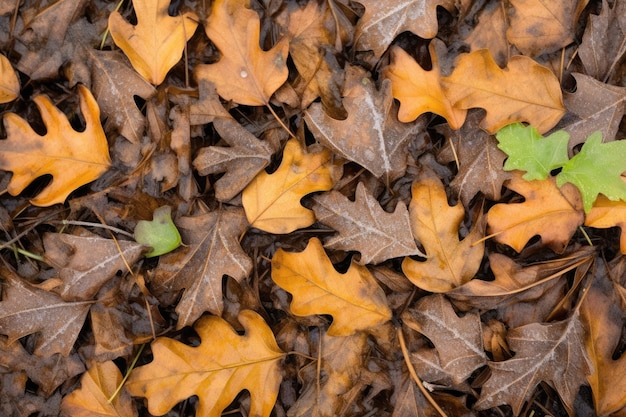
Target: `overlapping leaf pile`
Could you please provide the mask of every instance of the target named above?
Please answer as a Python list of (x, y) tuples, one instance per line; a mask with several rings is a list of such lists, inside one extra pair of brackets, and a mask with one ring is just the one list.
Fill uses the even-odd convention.
[(626, 101), (626, 3), (620, 0), (537, 1), (365, 0), (290, 1), (240, 0), (191, 1), (135, 0), (118, 3), (101, 0), (0, 1), (0, 111), (3, 115), (0, 167), (5, 193), (0, 199), (1, 252), (0, 277), (0, 415), (129, 416), (434, 416), (626, 415), (626, 361), (623, 331), (626, 315), (626, 161), (623, 124)]

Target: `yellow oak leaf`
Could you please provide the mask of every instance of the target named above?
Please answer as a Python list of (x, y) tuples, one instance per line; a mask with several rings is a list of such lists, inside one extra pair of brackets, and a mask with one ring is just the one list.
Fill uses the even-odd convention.
[(288, 69), (286, 63), (289, 45), (287, 39), (283, 38), (270, 51), (263, 51), (260, 47), (260, 20), (258, 14), (249, 8), (249, 0), (218, 0), (213, 3), (213, 7), (205, 26), (206, 34), (222, 54), (221, 60), (213, 64), (200, 64), (195, 67), (196, 79), (203, 79), (213, 82), (216, 86), (218, 94), (225, 99), (244, 105), (267, 105), (272, 94), (288, 79)]
[(222, 318), (215, 316), (205, 316), (198, 320), (194, 327), (201, 340), (199, 347), (188, 346), (176, 340), (160, 336), (150, 345), (155, 359), (145, 366), (141, 366), (132, 371), (126, 386), (131, 395), (147, 397), (149, 413), (162, 416), (178, 403), (194, 395), (198, 395), (197, 417), (218, 417), (243, 389), (250, 393), (250, 416), (269, 417), (275, 403), (282, 378), (279, 363), (285, 355), (278, 346), (271, 330), (258, 313), (243, 309), (237, 318), (246, 332), (241, 336)]
[(577, 188), (568, 182), (559, 189), (553, 177), (544, 180), (527, 181), (523, 179), (521, 171), (513, 171), (513, 178), (505, 183), (506, 187), (520, 194), (526, 198), (524, 202), (511, 204), (497, 204), (491, 208), (487, 214), (487, 220), (489, 231), (497, 241), (506, 244), (520, 252), (531, 238), (537, 235), (541, 236), (543, 244), (548, 246), (557, 253), (563, 252), (572, 235), (583, 222), (582, 200)]
[(617, 201), (612, 201), (603, 195), (601, 193), (594, 203), (590, 211), (586, 215), (584, 224), (591, 227), (598, 228), (620, 227), (621, 231), (620, 240), (620, 250), (622, 254), (626, 255), (626, 202), (621, 200)]
[(95, 180), (111, 166), (107, 140), (99, 120), (100, 112), (96, 101), (89, 90), (81, 85), (79, 89), (80, 107), (86, 126), (83, 132), (75, 131), (65, 115), (45, 96), (38, 96), (33, 99), (39, 110), (47, 132), (44, 136), (37, 134), (29, 125), (27, 121), (12, 113), (5, 114), (3, 119), (8, 138), (0, 142), (0, 169), (14, 172), (6, 191), (13, 195), (17, 195), (22, 191), (36, 178), (46, 174), (52, 175), (53, 180), (44, 190), (31, 200), (32, 204), (39, 206), (48, 206), (58, 203), (63, 203), (69, 194), (77, 188)]
[(257, 175), (243, 191), (242, 196), (242, 202), (248, 221), (252, 226), (270, 233), (285, 234), (312, 225), (315, 221), (314, 213), (300, 204), (301, 198), (310, 193), (318, 191), (326, 191), (331, 189), (341, 168), (332, 161), (332, 153), (326, 149), (312, 153), (305, 153), (296, 139), (291, 139), (285, 146), (281, 164), (277, 170), (271, 174), (263, 171)]
[(423, 113), (430, 112), (444, 117), (452, 129), (459, 129), (463, 124), (468, 110), (453, 108), (443, 89), (440, 81), (441, 77), (437, 61), (435, 49), (431, 43), (430, 51), (433, 69), (426, 72), (409, 54), (399, 47), (393, 46), (390, 51), (391, 63), (383, 72), (384, 77), (391, 80), (393, 96), (401, 102), (397, 118), (402, 122), (409, 122), (414, 120)]
[(129, 394), (124, 389), (109, 402), (109, 398), (113, 396), (122, 380), (121, 372), (111, 360), (103, 363), (94, 363), (85, 374), (81, 377), (80, 388), (64, 397), (61, 406), (62, 414), (74, 417), (96, 417), (137, 416), (137, 411)]
[(129, 24), (118, 12), (112, 12), (109, 18), (109, 30), (116, 45), (122, 49), (129, 59), (136, 71), (152, 84), (157, 85), (161, 84), (169, 71), (181, 58), (187, 41), (193, 36), (198, 24), (198, 16), (191, 12), (176, 16), (169, 16), (168, 11), (170, 0), (133, 0), (133, 5), (137, 19), (137, 26)]
[(534, 126), (540, 133), (544, 133), (554, 127), (565, 113), (559, 80), (550, 70), (525, 56), (515, 56), (510, 59), (506, 68), (502, 69), (496, 64), (489, 50), (483, 49), (461, 55), (451, 75), (442, 79), (448, 97), (455, 107), (463, 109), (476, 108), (484, 108), (487, 113), (481, 127), (493, 134), (504, 126), (516, 122), (527, 122)]
[(16, 74), (11, 65), (9, 60), (4, 56), (0, 54), (0, 104), (10, 102), (19, 96), (20, 92), (20, 84)]
[(412, 197), (409, 208), (413, 235), (424, 247), (427, 257), (426, 261), (417, 261), (406, 257), (402, 264), (402, 269), (406, 276), (418, 287), (431, 292), (446, 292), (467, 282), (476, 274), (481, 263), (484, 251), (484, 242), (476, 243), (482, 238), (483, 232), (482, 221), (462, 240), (459, 240), (459, 227), (464, 218), (465, 210), (460, 202), (455, 206), (449, 206), (443, 184), (437, 178), (427, 178), (414, 183), (412, 187)]
[(392, 317), (384, 291), (378, 285), (373, 276), (365, 266), (352, 262), (346, 273), (342, 274), (336, 271), (325, 253), (320, 240), (312, 237), (304, 251), (297, 253), (290, 253), (278, 248), (272, 260), (271, 279), (284, 289), (292, 294), (293, 298), (290, 308), (294, 315), (303, 316), (318, 314), (330, 314), (334, 319), (327, 332), (331, 336), (349, 336), (360, 330), (365, 330), (386, 322)]

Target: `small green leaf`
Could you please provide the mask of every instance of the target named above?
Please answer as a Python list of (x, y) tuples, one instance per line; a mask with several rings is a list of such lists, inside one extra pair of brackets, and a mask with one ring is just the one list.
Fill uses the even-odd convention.
[(515, 123), (506, 126), (497, 132), (496, 137), (499, 143), (498, 147), (509, 156), (503, 167), (506, 171), (517, 170), (527, 171), (522, 177), (528, 181), (546, 179), (551, 170), (562, 167), (568, 160), (568, 152), (567, 147), (570, 135), (564, 131), (557, 131), (547, 137), (541, 136), (533, 126), (525, 126), (520, 123)]
[(562, 170), (556, 178), (559, 187), (568, 182), (574, 184), (579, 190), (582, 196), (584, 208), (586, 212), (590, 211), (595, 200), (600, 193), (604, 195), (610, 200), (614, 201), (621, 200), (626, 201), (626, 182), (622, 176), (626, 169), (626, 140), (620, 140), (602, 143), (602, 136), (600, 132), (595, 132), (584, 143), (580, 152), (564, 165)]
[(137, 224), (134, 231), (135, 240), (139, 243), (151, 247), (153, 250), (144, 256), (151, 257), (159, 256), (172, 251), (181, 245), (181, 237), (171, 217), (171, 208), (168, 206), (163, 206), (155, 210), (153, 214), (153, 221), (140, 220)]

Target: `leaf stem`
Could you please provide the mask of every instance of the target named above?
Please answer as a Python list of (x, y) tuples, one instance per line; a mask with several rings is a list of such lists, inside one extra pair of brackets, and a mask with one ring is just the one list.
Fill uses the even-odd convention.
[(134, 235), (128, 232), (118, 228), (104, 224), (98, 223), (88, 222), (69, 220), (63, 220), (60, 222), (64, 225), (74, 225), (78, 226), (97, 227), (113, 231), (113, 232), (118, 233), (131, 238), (134, 239)]
[(267, 105), (266, 106), (272, 114), (273, 116), (287, 133), (288, 133), (291, 138), (297, 138), (285, 124), (282, 120), (275, 112), (269, 102), (265, 104)]
[(115, 398), (119, 393), (124, 385), (130, 374), (134, 368), (146, 344), (142, 344), (139, 349), (129, 368), (128, 368), (124, 377), (120, 383), (115, 391), (107, 401), (110, 405)]

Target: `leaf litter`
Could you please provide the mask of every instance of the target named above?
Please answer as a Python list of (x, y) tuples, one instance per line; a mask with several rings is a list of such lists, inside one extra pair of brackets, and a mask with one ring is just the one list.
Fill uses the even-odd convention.
[(0, 196), (1, 255), (0, 278), (0, 415), (312, 416), (497, 415), (622, 415), (626, 409), (623, 344), (626, 237), (624, 131), (625, 27), (623, 1), (494, 1), (393, 0), (385, 2), (336, 0), (321, 2), (222, 0), (211, 2), (137, 0), (115, 3), (99, 0), (41, 2), (0, 0), (0, 181), (7, 192)]

